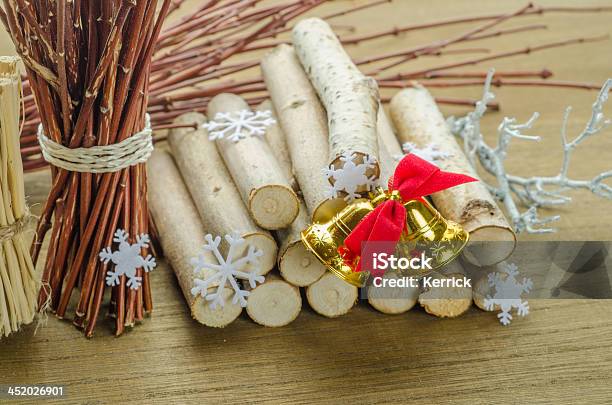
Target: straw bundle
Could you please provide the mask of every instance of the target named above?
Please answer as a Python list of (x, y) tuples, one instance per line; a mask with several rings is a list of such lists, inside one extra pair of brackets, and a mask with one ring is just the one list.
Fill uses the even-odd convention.
[(21, 326), (32, 322), (35, 314), (38, 283), (33, 264), (28, 251), (24, 231), (31, 216), (25, 202), (23, 170), (19, 147), (20, 124), (19, 119), (21, 103), (21, 80), (16, 67), (19, 59), (14, 57), (1, 57), (0, 62), (0, 258), (0, 336), (6, 336), (19, 330)]

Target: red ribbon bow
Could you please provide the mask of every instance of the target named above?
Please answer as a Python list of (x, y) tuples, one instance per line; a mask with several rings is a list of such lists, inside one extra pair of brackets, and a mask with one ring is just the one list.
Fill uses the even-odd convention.
[[(393, 176), (389, 181), (389, 192), (397, 191), (401, 197), (403, 201), (407, 201), (420, 198), (464, 183), (473, 182), (478, 180), (466, 175), (442, 171), (436, 166), (420, 158), (414, 154), (409, 154), (400, 161)], [(340, 249), (347, 262), (355, 264), (355, 260), (360, 256), (361, 247), (363, 242), (369, 242), (384, 241), (393, 242), (393, 248), (399, 240), (405, 225), (407, 212), (402, 202), (394, 199), (389, 199), (378, 206), (361, 221), (346, 238), (344, 245)], [(361, 266), (357, 263), (355, 271), (361, 271)], [(390, 251), (385, 253), (392, 254), (394, 249), (390, 246)]]

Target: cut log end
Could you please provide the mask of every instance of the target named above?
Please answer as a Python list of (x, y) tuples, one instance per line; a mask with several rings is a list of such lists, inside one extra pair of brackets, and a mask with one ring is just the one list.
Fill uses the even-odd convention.
[[(374, 160), (374, 165), (366, 170), (365, 176), (371, 179), (378, 179), (381, 172), (379, 162), (377, 156), (369, 155), (361, 152), (353, 151), (346, 151), (345, 154), (354, 154), (355, 157), (352, 160), (355, 165), (360, 165), (369, 160)], [(331, 169), (342, 169), (346, 163), (342, 159), (344, 154), (340, 154), (335, 156), (335, 157), (329, 165)], [(366, 193), (370, 191), (366, 185), (358, 187), (357, 192), (362, 194)], [(334, 184), (334, 178), (329, 178), (330, 184)]]
[(242, 312), (242, 307), (238, 304), (232, 303), (233, 290), (224, 287), (223, 294), (225, 301), (224, 307), (219, 306), (214, 309), (211, 308), (210, 303), (201, 297), (200, 296), (196, 297), (191, 305), (191, 310), (193, 318), (206, 326), (219, 328), (223, 328), (233, 322)]
[[(487, 309), (485, 305), (485, 300), (487, 296), (492, 296), (496, 289), (490, 285), (488, 280), (489, 274), (494, 273), (498, 270), (494, 266), (491, 270), (484, 272), (481, 276), (475, 283), (473, 289), (473, 301), (476, 306), (480, 309), (486, 311), (496, 311), (500, 309), (499, 305), (495, 305), (491, 310)], [(499, 272), (500, 276), (504, 281), (508, 275), (503, 272)]]
[(297, 318), (300, 312), (302, 303), (299, 289), (282, 280), (270, 280), (252, 290), (248, 299), (247, 312), (251, 319), (258, 324), (269, 327), (279, 327), (287, 325)]
[(272, 236), (266, 233), (250, 233), (252, 234), (242, 235), (249, 245), (251, 245), (263, 252), (263, 256), (261, 256), (259, 261), (260, 267), (259, 275), (264, 275), (274, 268), (276, 261), (278, 248), (276, 243)]
[(516, 235), (510, 227), (502, 226), (493, 225), (481, 227), (470, 232), (470, 240), (463, 253), (464, 257), (471, 263), (482, 267), (497, 264), (509, 258), (514, 251), (517, 244)]
[(298, 214), (299, 210), (299, 200), (296, 194), (290, 187), (283, 185), (272, 185), (264, 186), (253, 191), (249, 198), (249, 209), (254, 220), (260, 227), (270, 230), (275, 230), (284, 228), (288, 226), (294, 221)]
[[(419, 297), (419, 304), (424, 308), (427, 313), (443, 318), (446, 317), (450, 318), (459, 316), (466, 312), (471, 307), (472, 301), (472, 289), (467, 287), (434, 287), (424, 292)], [(452, 275), (439, 276), (439, 278), (462, 278), (464, 275)]]
[(287, 247), (287, 248), (280, 258), (279, 263), (279, 271), (284, 279), (295, 286), (302, 287), (308, 286), (320, 279), (326, 270), (324, 266), (304, 246), (301, 241), (297, 241)]
[(476, 306), (477, 307), (482, 310), (487, 311), (486, 305), (485, 307), (484, 302), (487, 294), (491, 293), (491, 289), (488, 284), (487, 277), (482, 277), (474, 284), (473, 295), (473, 301)]
[[(418, 286), (412, 287), (391, 287), (383, 286), (379, 287), (369, 286), (367, 291), (368, 301), (371, 306), (380, 312), (387, 314), (399, 314), (407, 312), (414, 307), (418, 299), (420, 290)], [(382, 279), (398, 279), (401, 277), (394, 273), (386, 272)]]
[(354, 305), (358, 297), (358, 291), (357, 287), (351, 285), (339, 279), (339, 278), (328, 272), (322, 276), (319, 280), (308, 287), (306, 293), (309, 304), (319, 314), (330, 318), (337, 317), (346, 314)]

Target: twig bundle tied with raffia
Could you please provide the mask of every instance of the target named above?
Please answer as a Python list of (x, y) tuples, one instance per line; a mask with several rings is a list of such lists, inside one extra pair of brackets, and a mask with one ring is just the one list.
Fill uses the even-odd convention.
[(8, 335), (19, 330), (21, 326), (33, 322), (37, 304), (36, 297), (39, 286), (32, 261), (27, 248), (27, 241), (24, 233), (32, 217), (26, 205), (24, 189), (23, 169), (20, 154), (19, 145), (20, 125), (19, 118), (21, 103), (21, 80), (17, 69), (18, 57), (0, 57), (0, 228), (0, 337)]
[[(24, 62), (42, 122), (38, 136), (46, 160), (52, 163), (52, 187), (38, 223), (37, 232), (31, 251), (33, 260), (37, 261), (45, 235), (52, 228), (38, 303), (50, 301), (51, 309), (61, 318), (65, 317), (72, 297), (76, 296), (74, 324), (85, 331), (86, 336), (91, 337), (99, 317), (107, 280), (115, 264), (100, 260), (99, 252), (117, 242), (116, 231), (122, 229), (134, 238), (137, 246), (145, 248), (139, 235), (147, 234), (148, 227), (145, 161), (152, 148), (146, 114), (151, 59), (162, 24), (172, 2), (151, 0), (91, 1), (47, 0), (33, 2), (6, 0), (0, 14)], [(125, 275), (119, 277), (118, 284), (112, 289), (110, 313), (116, 320), (116, 335), (152, 310), (151, 287), (147, 272), (139, 267), (135, 276), (141, 277), (143, 287), (135, 289)]]

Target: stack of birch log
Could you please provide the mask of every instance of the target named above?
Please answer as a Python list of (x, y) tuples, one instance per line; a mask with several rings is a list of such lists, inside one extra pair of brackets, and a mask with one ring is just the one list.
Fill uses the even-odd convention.
[[(260, 272), (267, 280), (250, 291), (246, 311), (255, 322), (267, 326), (283, 326), (294, 320), (302, 308), (301, 287), (311, 309), (326, 317), (335, 317), (348, 313), (358, 300), (358, 289), (334, 276), (305, 249), (300, 240), (300, 233), (314, 221), (324, 221), (346, 204), (342, 198), (329, 199), (330, 182), (323, 174), (323, 168), (341, 166), (340, 156), (345, 152), (355, 153), (358, 159), (376, 158), (377, 164), (368, 175), (379, 176), (383, 185), (392, 174), (402, 151), (400, 142), (412, 142), (418, 145), (435, 144), (450, 157), (438, 163), (442, 169), (477, 176), (449, 131), (443, 117), (430, 94), (422, 86), (404, 90), (394, 96), (390, 108), (393, 124), (380, 104), (376, 83), (359, 72), (328, 25), (318, 18), (302, 20), (293, 30), (293, 46), (280, 45), (262, 59), (261, 68), (271, 99), (257, 108), (274, 112), (277, 123), (269, 127), (264, 138), (251, 136), (234, 143), (226, 139), (210, 140), (203, 125), (208, 119), (199, 113), (184, 114), (175, 121), (183, 127), (171, 130), (168, 139), (170, 151), (156, 151), (149, 162), (149, 188), (151, 209), (165, 255), (174, 270), (193, 317), (207, 326), (223, 327), (238, 317), (243, 309), (231, 301), (232, 290), (226, 287), (227, 301), (225, 306), (212, 310), (204, 299), (190, 294), (194, 284), (192, 258), (201, 253), (205, 234), (222, 235), (238, 232), (251, 244), (262, 251)], [(493, 249), (483, 241), (500, 240), (514, 244), (514, 234), (493, 198), (481, 183), (470, 183), (432, 195), (433, 202), (443, 216), (463, 225), (477, 243), (470, 246), (470, 254), (482, 265), (490, 265), (504, 260), (512, 252)], [(472, 305), (472, 292), (470, 288), (421, 291), (417, 288), (370, 288), (367, 297), (370, 304), (382, 313), (397, 314), (408, 311), (418, 302), (430, 313), (443, 317), (459, 316)], [(236, 95), (220, 94), (208, 105), (208, 117), (250, 109), (247, 103)], [(445, 269), (445, 277), (455, 277), (464, 271), (456, 260)], [(388, 273), (385, 278), (397, 278), (398, 274)]]

